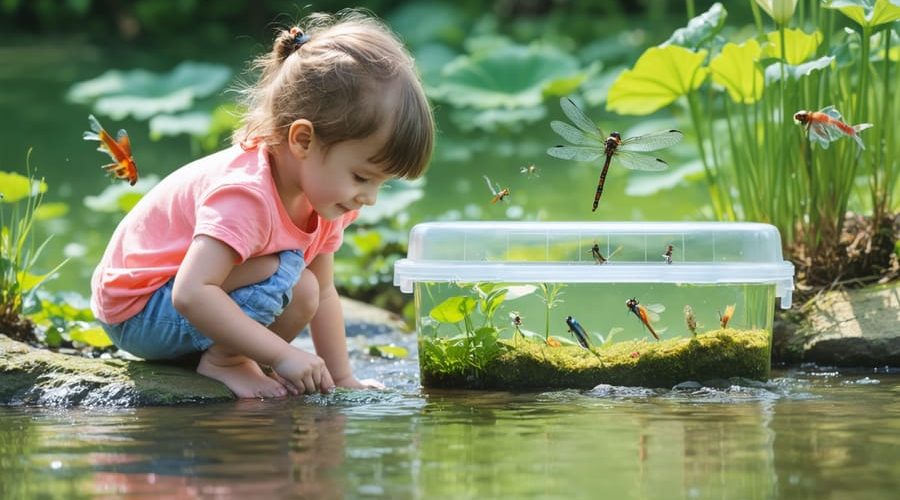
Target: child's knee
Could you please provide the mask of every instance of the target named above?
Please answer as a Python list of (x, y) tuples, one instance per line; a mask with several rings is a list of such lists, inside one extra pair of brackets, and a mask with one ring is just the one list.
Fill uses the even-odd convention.
[(308, 270), (304, 270), (301, 274), (300, 278), (292, 291), (292, 299), (284, 314), (289, 314), (296, 322), (305, 324), (309, 322), (315, 314), (317, 310), (319, 302), (319, 284), (317, 279), (313, 273)]

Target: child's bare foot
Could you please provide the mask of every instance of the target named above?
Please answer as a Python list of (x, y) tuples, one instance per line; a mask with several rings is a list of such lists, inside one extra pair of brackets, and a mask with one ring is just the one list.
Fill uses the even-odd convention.
[(244, 356), (236, 355), (227, 355), (215, 352), (212, 347), (202, 355), (196, 371), (200, 374), (214, 379), (223, 383), (239, 398), (249, 398), (282, 397), (286, 396), (288, 391), (283, 384), (265, 374), (256, 362)]

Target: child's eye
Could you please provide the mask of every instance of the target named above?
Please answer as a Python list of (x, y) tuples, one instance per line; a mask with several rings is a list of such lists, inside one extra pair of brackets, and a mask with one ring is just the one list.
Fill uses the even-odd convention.
[(359, 175), (354, 173), (353, 176), (354, 180), (361, 183), (365, 182), (369, 179), (363, 177)]

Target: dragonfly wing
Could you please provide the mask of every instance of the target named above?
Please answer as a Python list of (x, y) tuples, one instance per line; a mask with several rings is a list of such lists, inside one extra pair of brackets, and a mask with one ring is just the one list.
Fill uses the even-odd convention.
[(819, 111), (819, 112), (824, 114), (834, 119), (838, 120), (843, 121), (842, 114), (832, 105), (826, 107)]
[(598, 146), (603, 147), (604, 141), (597, 131), (591, 134), (580, 130), (564, 122), (553, 120), (550, 125), (552, 129), (558, 134), (569, 142), (576, 145)]
[(483, 175), (483, 177), (492, 194), (496, 197), (498, 193), (491, 181), (486, 175)]
[(571, 120), (574, 125), (589, 135), (597, 135), (602, 137), (603, 135), (601, 131), (593, 121), (589, 119), (577, 105), (569, 98), (565, 97), (560, 99), (561, 107), (565, 115)]
[(812, 122), (809, 127), (809, 141), (818, 143), (823, 149), (827, 149), (830, 144), (834, 139), (833, 139), (829, 130), (830, 126), (821, 122)]
[(661, 313), (665, 311), (666, 309), (665, 305), (656, 303), (654, 304), (649, 304), (645, 306), (649, 311), (656, 313)]
[(639, 136), (631, 137), (623, 140), (617, 149), (625, 151), (648, 152), (666, 148), (678, 143), (683, 139), (683, 133), (677, 130), (672, 129)]
[(627, 151), (617, 151), (614, 157), (622, 166), (632, 170), (649, 171), (660, 171), (665, 170), (669, 165), (661, 159), (639, 153)]
[(593, 161), (604, 155), (604, 149), (596, 147), (560, 146), (555, 146), (547, 149), (547, 154), (554, 157), (566, 160), (585, 161)]
[(124, 153), (125, 153), (126, 157), (131, 156), (131, 151), (130, 140), (127, 133), (124, 129), (120, 129), (117, 134), (116, 141)]

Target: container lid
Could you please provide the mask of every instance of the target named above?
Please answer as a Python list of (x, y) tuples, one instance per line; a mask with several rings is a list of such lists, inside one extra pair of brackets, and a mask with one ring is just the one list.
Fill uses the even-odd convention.
[[(782, 257), (780, 233), (773, 225), (757, 223), (702, 222), (552, 222), (460, 221), (417, 224), (411, 229), (407, 257), (395, 263), (394, 283), (404, 292), (411, 293), (414, 282), (474, 282), (487, 281), (510, 282), (686, 283), (721, 284), (770, 283), (776, 285), (776, 296), (781, 298), (781, 308), (788, 309), (792, 299), (794, 266)], [(672, 245), (671, 264), (666, 263), (668, 245)]]

